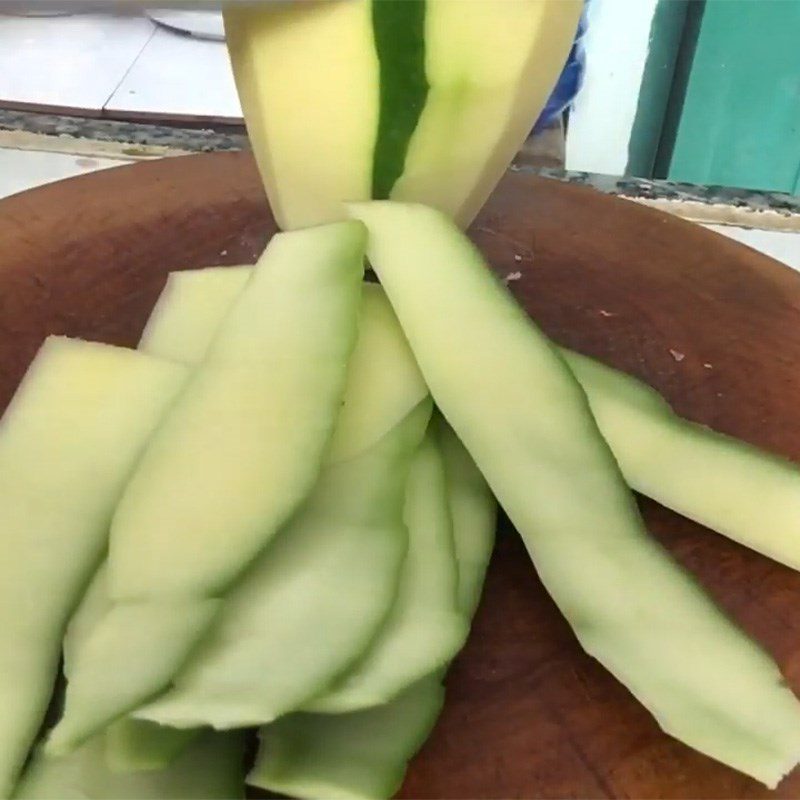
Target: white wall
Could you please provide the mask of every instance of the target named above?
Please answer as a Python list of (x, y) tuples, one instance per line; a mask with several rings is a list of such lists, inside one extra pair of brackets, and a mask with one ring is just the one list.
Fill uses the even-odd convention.
[[(655, 70), (648, 85), (648, 102), (661, 107), (646, 110), (655, 113), (656, 131), (644, 134), (656, 141), (644, 143), (644, 149), (654, 153), (674, 66), (674, 60), (685, 15), (685, 4), (675, 0), (667, 0), (665, 5), (659, 6), (659, 0), (591, 0), (585, 44), (586, 50), (586, 69), (583, 86), (577, 97), (571, 113), (566, 144), (566, 169), (620, 175), (628, 172), (630, 146), (646, 69)], [(660, 20), (668, 23), (657, 27), (658, 34), (666, 39), (658, 50), (659, 64), (648, 63), (657, 9)], [(654, 88), (653, 76), (660, 86)]]

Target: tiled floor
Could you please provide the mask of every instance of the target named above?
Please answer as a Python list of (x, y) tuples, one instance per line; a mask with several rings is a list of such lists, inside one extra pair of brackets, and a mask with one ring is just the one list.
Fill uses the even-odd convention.
[(206, 117), (238, 120), (242, 115), (225, 47), (222, 42), (204, 41), (180, 35), (166, 29), (159, 29), (150, 40), (104, 107), (117, 115), (129, 112), (162, 114), (174, 117)]
[(131, 17), (123, 19), (94, 15), (79, 15), (68, 17), (34, 18), (0, 16), (0, 101), (24, 104), (88, 109), (98, 111), (104, 106), (155, 32), (155, 26), (145, 17)]
[(224, 43), (193, 38), (157, 26), (144, 16), (77, 15), (69, 17), (23, 18), (0, 15), (0, 105), (71, 108), (100, 114), (104, 109), (116, 117), (130, 111), (136, 115), (175, 115), (194, 118), (241, 119), (241, 112)]

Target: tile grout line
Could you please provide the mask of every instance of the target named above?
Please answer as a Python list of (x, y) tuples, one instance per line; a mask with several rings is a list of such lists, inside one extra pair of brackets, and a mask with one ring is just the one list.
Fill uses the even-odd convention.
[(117, 91), (122, 85), (137, 63), (157, 33), (158, 31), (158, 26), (148, 19), (152, 27), (151, 33), (141, 48), (110, 93), (103, 102), (100, 111), (101, 115), (106, 109), (111, 100)]

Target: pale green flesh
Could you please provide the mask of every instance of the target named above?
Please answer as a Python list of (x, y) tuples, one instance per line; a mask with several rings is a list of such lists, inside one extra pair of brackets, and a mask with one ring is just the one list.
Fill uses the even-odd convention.
[[(430, 733), (445, 698), (440, 673), (435, 673), (416, 683), (388, 704), (371, 709), (336, 715), (302, 713), (285, 717), (260, 731), (262, 744), (253, 769), (247, 779), (251, 785), (301, 798), (387, 798), (393, 796), (401, 784), (408, 763)], [(493, 544), (496, 520), (496, 502), (471, 458), (448, 426), (439, 418), (437, 422), (437, 438), (444, 459), (458, 568), (459, 604), (466, 619), (471, 619), (481, 591)]]
[(288, 716), (261, 730), (261, 748), (255, 765), (247, 779), (248, 784), (300, 798), (342, 800), (389, 798), (396, 792), (402, 782), (407, 762), (420, 747), (433, 727), (444, 700), (444, 690), (437, 675), (416, 683), (386, 705), (341, 715), (308, 714), (304, 713)]
[(105, 732), (105, 759), (109, 769), (114, 772), (154, 771), (164, 769), (174, 762), (199, 734), (198, 730), (178, 730), (142, 720), (138, 720), (126, 717), (110, 725)]
[(234, 267), (208, 267), (203, 269), (172, 272), (151, 313), (139, 343), (138, 349), (151, 355), (193, 365), (200, 363), (206, 354), (215, 335), (226, 315), (252, 275), (253, 266)]
[(0, 797), (7, 797), (45, 714), (57, 672), (63, 633), (70, 615), (105, 548), (109, 519), (145, 442), (185, 378), (185, 369), (125, 349), (51, 336), (39, 352), (0, 423), (0, 520), (4, 554), (0, 571)]
[(67, 689), (65, 714), (48, 738), (45, 749), (48, 754), (59, 755), (69, 752), (88, 738), (167, 687), (178, 666), (184, 662), (219, 610), (222, 601), (214, 599), (176, 600), (169, 601), (161, 599), (154, 601), (134, 601), (114, 604), (90, 632), (85, 643), (73, 659)]
[[(242, 772), (244, 756), (244, 738), (239, 734), (199, 734), (195, 741), (187, 742), (182, 755), (174, 751), (174, 741), (156, 738), (151, 731), (148, 737), (149, 744), (160, 742), (170, 748), (176, 759), (163, 759), (157, 771), (136, 772), (128, 770), (119, 773), (109, 762), (106, 735), (100, 733), (69, 754), (58, 757), (47, 756), (40, 747), (35, 751), (13, 796), (22, 800), (170, 800), (232, 800), (243, 796)], [(107, 583), (107, 570), (102, 566), (97, 572), (70, 621), (64, 639), (64, 672), (68, 679), (74, 672), (75, 662), (91, 640), (93, 633), (111, 606)], [(125, 719), (120, 724), (133, 722)]]
[[(138, 714), (179, 726), (205, 722), (221, 726), (270, 719), (323, 688), (364, 649), (393, 602), (398, 571), (406, 548), (406, 531), (393, 504), (402, 500), (396, 489), (404, 485), (408, 447), (416, 448), (429, 411), (422, 407), (413, 418), (400, 422), (428, 393), (383, 291), (375, 284), (364, 285), (358, 339), (348, 367), (344, 404), (338, 419), (322, 476), (304, 511), (289, 526), (234, 594), (216, 633), (178, 679), (173, 690)], [(173, 274), (155, 310), (140, 347), (186, 360), (201, 356), (230, 303), (248, 279), (248, 270), (223, 268)], [(307, 668), (298, 670), (294, 653), (308, 652)], [(328, 632), (326, 647), (317, 635), (320, 630)], [(369, 565), (369, 572), (352, 571), (359, 564)], [(313, 657), (307, 642), (314, 641)]]
[[(195, 732), (176, 730), (129, 718), (123, 718), (109, 726), (101, 736), (105, 736), (105, 760), (112, 772), (162, 769), (171, 763), (195, 736)], [(85, 642), (98, 623), (112, 609), (112, 602), (108, 595), (107, 574), (107, 565), (105, 561), (96, 572), (79, 605), (73, 614), (67, 627), (63, 643), (65, 676), (69, 679), (72, 666)]]
[[(64, 752), (164, 689), (212, 621), (217, 601), (209, 600), (241, 573), (301, 503), (316, 479), (343, 395), (348, 357), (355, 342), (363, 265), (363, 226), (341, 223), (273, 237), (249, 281), (217, 331), (204, 358), (154, 434), (116, 510), (111, 529), (108, 583), (116, 605), (96, 629), (97, 646), (86, 648), (67, 691), (65, 713), (47, 747)], [(138, 624), (136, 632), (119, 626)]]
[[(344, 399), (326, 457), (328, 463), (351, 457), (371, 445), (428, 395), (427, 389), (384, 292), (378, 284), (364, 284), (359, 319), (359, 335), (348, 365)], [(252, 267), (223, 267), (172, 273), (149, 321), (139, 347), (148, 353), (192, 364), (201, 360), (233, 301), (249, 279)]]
[(99, 621), (110, 611), (112, 604), (108, 594), (108, 573), (107, 564), (104, 560), (97, 569), (72, 615), (66, 628), (62, 645), (64, 662), (63, 671), (68, 680), (71, 676), (71, 669), (77, 658), (79, 652)]
[(65, 677), (70, 680), (73, 674), (75, 664), (97, 626), (112, 607), (112, 603), (108, 594), (108, 572), (105, 565), (101, 565), (96, 572), (68, 623), (65, 633), (63, 644), (63, 669)]
[(243, 763), (243, 737), (240, 733), (218, 734), (208, 732), (202, 734), (170, 765), (161, 770), (140, 772), (114, 772), (106, 765), (103, 737), (95, 737), (70, 754), (59, 758), (46, 757), (40, 751), (34, 755), (14, 796), (18, 800), (232, 800), (243, 797), (242, 767)]
[(800, 569), (800, 470), (797, 465), (740, 441), (679, 418), (654, 390), (633, 378), (579, 354), (563, 351), (565, 358), (586, 392), (594, 415), (630, 486), (666, 506), (750, 548), (796, 569)]
[(118, 600), (160, 596), (207, 596), (225, 589), (274, 534), (308, 493), (319, 469), (343, 394), (347, 362), (355, 341), (363, 265), (363, 228), (340, 223), (273, 237), (245, 289), (239, 295), (214, 336), (207, 353), (151, 440), (118, 506), (111, 528), (109, 567), (110, 594)]
[(331, 441), (327, 457), (330, 463), (351, 458), (370, 446), (401, 421), (412, 409), (430, 395), (395, 315), (382, 288), (378, 284), (364, 283), (359, 320), (359, 337), (348, 365), (346, 386), (343, 403)]
[[(208, 267), (201, 270), (188, 270), (171, 273), (143, 332), (138, 349), (151, 355), (195, 366), (202, 361), (218, 328), (252, 274), (253, 267)], [(196, 732), (163, 727), (143, 720), (124, 718), (112, 724), (106, 731), (106, 759), (112, 771), (130, 771), (160, 769), (171, 763), (195, 736)], [(98, 573), (97, 580), (108, 571), (105, 565)], [(111, 604), (104, 585), (105, 603)], [(84, 601), (84, 606), (91, 595), (91, 589)], [(71, 624), (80, 623), (76, 615)]]
[(443, 461), (430, 434), (414, 458), (406, 490), (404, 516), (409, 534), (409, 548), (401, 575), (399, 590), (391, 614), (367, 652), (341, 681), (306, 705), (306, 710), (327, 713), (338, 713), (366, 708), (387, 702), (413, 683), (449, 661), (461, 647), (466, 637), (467, 626), (457, 607), (457, 572)]
[(366, 649), (392, 607), (408, 540), (403, 521), (403, 490), (412, 456), (424, 433), (430, 414), (430, 403), (425, 401), (370, 449), (350, 459), (326, 467), (307, 503), (231, 595), (212, 633), (176, 679), (174, 690), (136, 712), (136, 716), (179, 727), (209, 724), (219, 728), (247, 726), (270, 721), (300, 705), (333, 681)]
[[(800, 569), (800, 527), (795, 509), (800, 502), (800, 486), (797, 466), (752, 446), (677, 417), (656, 392), (637, 380), (585, 356), (562, 349), (563, 355), (588, 397), (594, 415), (629, 485), (635, 490), (712, 529), (789, 566)], [(191, 349), (206, 346), (232, 299), (248, 279), (251, 267), (237, 267), (173, 273), (166, 288), (176, 300), (156, 325), (149, 323), (152, 338), (145, 347), (150, 354), (191, 361)], [(204, 316), (188, 318), (183, 309), (191, 309), (196, 302), (204, 311)], [(176, 338), (186, 342), (185, 348), (177, 355), (169, 344)], [(385, 381), (373, 380), (373, 386), (387, 386)]]
[[(170, 273), (165, 286), (150, 316), (137, 349), (152, 355), (192, 365), (202, 361), (218, 328), (252, 274), (253, 267), (208, 267), (201, 270), (188, 270)], [(142, 720), (123, 718), (112, 724), (106, 732), (106, 759), (113, 771), (161, 769), (173, 761), (196, 734), (192, 731), (167, 728)]]
[(355, 204), (351, 212), (368, 225), (368, 255), (396, 311), (435, 401), (468, 449), (525, 542), (542, 581), (585, 648), (630, 689), (667, 732), (689, 745), (772, 786), (797, 763), (800, 752), (800, 706), (769, 656), (732, 624), (700, 589), (647, 534), (613, 458), (595, 425), (585, 397), (559, 355), (490, 273), (477, 252), (447, 219), (426, 207), (387, 203)]
[[(216, 640), (236, 639), (242, 647), (218, 652), (213, 639), (177, 684), (177, 688), (143, 714), (179, 724), (210, 722), (226, 727), (236, 715), (255, 714), (254, 721), (271, 718), (295, 698), (325, 685), (362, 650), (389, 607), (407, 536), (392, 523), (389, 497), (396, 482), (389, 473), (402, 468), (397, 434), (378, 451), (364, 452), (426, 396), (427, 391), (383, 291), (374, 284), (364, 286), (358, 338), (349, 366), (344, 408), (338, 420), (328, 461), (361, 453), (334, 471), (329, 467), (330, 479), (315, 491), (317, 510), (292, 524), (282, 539), (296, 542), (279, 560), (271, 549), (263, 569), (254, 571), (232, 601), (235, 611), (223, 618)], [(152, 315), (140, 346), (149, 352), (189, 361), (201, 358), (228, 308), (249, 278), (251, 269), (218, 268), (173, 274)], [(332, 650), (328, 659), (317, 641), (317, 654), (305, 672), (282, 662), (295, 651), (288, 638), (298, 639), (302, 649), (309, 640), (303, 632), (311, 624), (315, 628), (309, 639), (314, 640), (318, 629), (330, 630)], [(383, 522), (374, 521), (374, 531), (362, 527), (349, 530), (342, 523), (343, 499), (358, 498), (383, 510)], [(354, 563), (371, 563), (371, 572), (359, 585), (349, 578), (348, 557)], [(220, 675), (228, 686), (233, 663), (240, 677), (234, 695), (219, 689)], [(307, 603), (309, 583), (330, 589), (317, 593), (317, 604)], [(412, 449), (418, 439), (413, 420), (403, 424)], [(274, 583), (274, 574), (295, 570), (295, 581)], [(263, 619), (275, 613), (286, 620), (281, 629), (272, 627)], [(358, 613), (344, 617), (345, 603), (364, 606)], [(340, 524), (331, 530), (330, 520), (339, 518)], [(277, 677), (273, 682), (265, 680), (266, 673)], [(287, 616), (283, 608), (291, 608), (295, 616)], [(348, 546), (362, 555), (348, 555)], [(115, 746), (112, 727), (110, 746)]]
[(497, 502), (472, 458), (451, 428), (442, 418), (437, 417), (437, 439), (444, 461), (449, 505), (453, 528), (456, 561), (458, 572), (458, 607), (467, 619), (471, 619), (480, 601), (485, 575), (494, 545), (497, 516)]

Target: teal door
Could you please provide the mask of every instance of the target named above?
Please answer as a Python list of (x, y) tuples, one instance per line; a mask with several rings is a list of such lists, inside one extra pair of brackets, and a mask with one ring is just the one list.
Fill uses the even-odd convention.
[(682, 103), (673, 104), (672, 141), (662, 143), (662, 153), (666, 151), (666, 176), (671, 180), (785, 192), (800, 194), (800, 0), (706, 0), (701, 12), (694, 51), (687, 66)]

